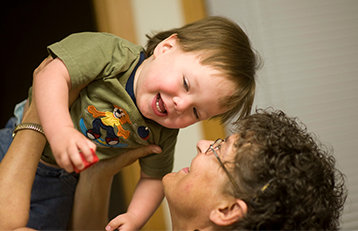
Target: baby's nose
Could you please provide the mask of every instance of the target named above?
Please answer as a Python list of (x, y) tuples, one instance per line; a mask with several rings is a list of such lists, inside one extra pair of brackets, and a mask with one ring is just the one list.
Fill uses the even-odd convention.
[(175, 97), (173, 98), (174, 106), (175, 110), (180, 113), (182, 113), (186, 111), (192, 107), (192, 103), (189, 97)]

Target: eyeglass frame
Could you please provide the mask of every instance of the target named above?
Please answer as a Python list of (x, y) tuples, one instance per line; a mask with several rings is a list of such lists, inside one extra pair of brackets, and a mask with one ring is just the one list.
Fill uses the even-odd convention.
[(211, 144), (205, 153), (206, 154), (210, 151), (212, 151), (219, 162), (221, 166), (225, 172), (233, 186), (237, 193), (239, 188), (238, 184), (237, 184), (232, 176), (229, 172), (220, 158), (218, 154), (215, 150), (216, 149), (220, 150), (221, 144), (221, 143), (225, 142), (225, 140), (220, 138), (216, 140), (215, 141), (215, 142)]

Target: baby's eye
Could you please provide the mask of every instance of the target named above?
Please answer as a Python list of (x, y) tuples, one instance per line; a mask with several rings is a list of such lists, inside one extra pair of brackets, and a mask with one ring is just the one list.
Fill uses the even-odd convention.
[(185, 78), (184, 76), (183, 79), (183, 85), (185, 90), (188, 91), (189, 91), (189, 85), (186, 79)]
[(194, 106), (193, 111), (194, 115), (197, 120), (200, 120), (198, 112), (196, 108)]

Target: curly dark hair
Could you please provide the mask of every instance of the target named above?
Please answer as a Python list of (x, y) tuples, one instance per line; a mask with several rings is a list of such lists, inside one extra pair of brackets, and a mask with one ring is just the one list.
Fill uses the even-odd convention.
[(313, 135), (307, 132), (307, 128), (295, 118), (288, 117), (284, 112), (271, 109), (261, 110), (236, 123), (237, 132), (239, 137), (236, 143), (237, 153), (233, 170), (240, 187), (239, 192), (234, 193), (235, 197), (243, 199), (249, 208), (245, 217), (228, 229), (232, 230), (337, 230), (339, 226), (339, 220), (346, 197), (346, 189), (344, 183), (344, 175), (335, 166), (335, 159), (328, 148), (319, 143)]

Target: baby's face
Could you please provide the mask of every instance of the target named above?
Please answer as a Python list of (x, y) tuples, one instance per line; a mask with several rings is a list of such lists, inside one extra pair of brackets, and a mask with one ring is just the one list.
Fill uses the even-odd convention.
[(183, 128), (202, 120), (210, 118), (227, 110), (219, 105), (219, 100), (234, 93), (234, 85), (231, 81), (224, 77), (222, 73), (207, 65), (202, 65), (198, 54), (190, 52), (183, 52), (178, 45), (175, 38), (169, 38), (158, 45), (154, 54), (142, 63), (135, 76), (134, 89), (138, 107), (141, 112), (145, 117), (153, 120), (165, 127), (172, 128)]

